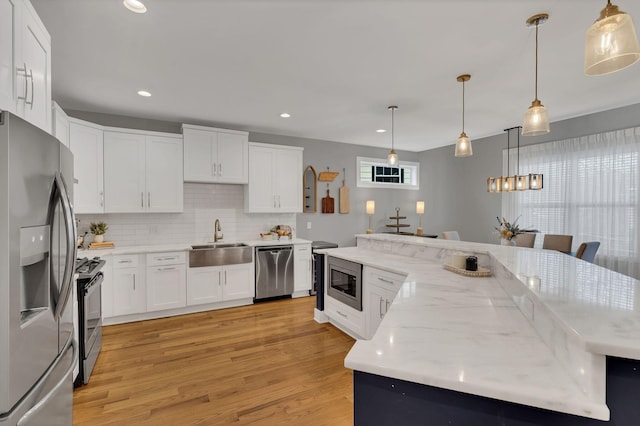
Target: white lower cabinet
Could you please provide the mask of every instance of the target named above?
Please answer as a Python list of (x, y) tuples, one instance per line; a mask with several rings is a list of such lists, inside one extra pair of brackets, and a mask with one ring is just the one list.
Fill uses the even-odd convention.
[(144, 261), (144, 255), (115, 255), (113, 259), (112, 271), (113, 279), (113, 316), (136, 314), (146, 312), (146, 285)]
[(186, 269), (184, 252), (170, 252), (166, 253), (159, 253), (147, 254), (147, 260), (146, 293), (147, 291), (146, 304), (147, 312), (178, 308), (186, 306)]
[(325, 312), (335, 326), (336, 325), (348, 334), (357, 339), (364, 338), (366, 329), (365, 312), (357, 310), (335, 299), (325, 296)]
[(365, 300), (363, 304), (366, 315), (366, 338), (369, 339), (374, 335), (380, 323), (386, 314), (397, 293), (404, 281), (404, 276), (386, 271), (364, 266), (363, 271), (363, 285)]
[(253, 262), (244, 264), (207, 267), (189, 268), (187, 274), (187, 305), (194, 305), (249, 298), (253, 298), (255, 294)]
[(106, 262), (102, 269), (103, 275), (103, 281), (101, 287), (102, 315), (103, 319), (112, 317), (114, 316), (113, 309), (114, 302), (113, 291), (113, 260), (112, 256), (108, 255), (100, 257)]
[(311, 290), (312, 280), (312, 269), (311, 244), (298, 244), (294, 246), (294, 296), (298, 296), (309, 295), (309, 290)]

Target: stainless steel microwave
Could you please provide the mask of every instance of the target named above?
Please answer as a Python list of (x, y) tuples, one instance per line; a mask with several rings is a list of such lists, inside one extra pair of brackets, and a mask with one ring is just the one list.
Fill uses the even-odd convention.
[(329, 256), (328, 260), (329, 272), (327, 283), (327, 295), (357, 310), (362, 311), (362, 265), (357, 263)]

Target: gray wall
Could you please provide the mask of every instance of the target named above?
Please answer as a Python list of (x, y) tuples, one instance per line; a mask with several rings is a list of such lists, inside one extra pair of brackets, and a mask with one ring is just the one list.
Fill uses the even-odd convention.
[[(368, 225), (368, 217), (365, 213), (365, 204), (367, 200), (376, 200), (375, 214), (372, 218), (372, 231), (377, 232), (387, 232), (386, 224), (395, 222), (387, 218), (396, 214), (395, 208), (399, 206), (401, 215), (408, 217), (400, 222), (411, 224), (410, 230), (414, 232), (419, 222), (415, 212), (415, 201), (420, 199), (421, 191), (409, 190), (374, 188), (356, 188), (356, 156), (378, 158), (385, 158), (390, 150), (356, 145), (317, 140), (256, 133), (250, 133), (250, 141), (255, 142), (299, 146), (304, 147), (304, 167), (311, 164), (318, 174), (329, 166), (331, 171), (337, 171), (341, 173), (329, 186), (331, 196), (335, 199), (335, 214), (324, 214), (320, 212), (321, 198), (326, 196), (326, 182), (317, 182), (318, 213), (302, 213), (297, 215), (297, 235), (301, 238), (334, 242), (342, 246), (355, 245), (355, 234), (366, 232)], [(342, 168), (346, 169), (346, 185), (350, 190), (350, 214), (339, 214), (338, 191), (343, 179)], [(418, 162), (420, 156), (416, 153), (397, 150), (400, 160)], [(311, 223), (311, 229), (307, 229), (307, 223)]]
[[(428, 207), (423, 223), (426, 231), (437, 233), (446, 230), (457, 230), (463, 240), (488, 243), (497, 243), (497, 238), (493, 231), (497, 224), (496, 217), (501, 214), (501, 194), (494, 194), (486, 192), (486, 179), (490, 176), (500, 176), (502, 168), (502, 150), (506, 148), (506, 133), (472, 141), (474, 156), (466, 158), (455, 158), (453, 145), (419, 153), (421, 168), (421, 192)], [(640, 104), (628, 106), (551, 123), (551, 133), (536, 137), (520, 137), (520, 145), (527, 145), (571, 138), (602, 132), (632, 127), (640, 126)], [(505, 123), (505, 128), (511, 127), (520, 123)], [(511, 147), (514, 141), (512, 136)]]
[[(369, 217), (363, 212), (366, 200), (376, 200), (376, 212), (372, 222), (373, 232), (385, 232), (396, 207), (401, 208), (401, 214), (408, 217), (402, 222), (411, 224), (409, 231), (414, 231), (418, 224), (415, 206), (416, 200), (424, 200), (426, 205), (422, 223), (425, 234), (439, 234), (447, 230), (457, 230), (463, 240), (490, 243), (497, 241), (494, 231), (497, 216), (501, 213), (501, 195), (486, 192), (486, 179), (490, 176), (500, 176), (502, 168), (502, 151), (506, 146), (506, 135), (501, 132), (494, 136), (473, 140), (473, 157), (455, 159), (453, 145), (417, 153), (398, 151), (400, 160), (421, 162), (420, 190), (356, 188), (356, 156), (385, 158), (389, 150), (326, 141), (256, 133), (250, 133), (249, 141), (304, 147), (304, 167), (311, 164), (318, 173), (327, 167), (341, 173), (329, 186), (331, 196), (335, 199), (338, 212), (338, 190), (342, 182), (342, 169), (346, 168), (346, 183), (350, 188), (351, 213), (347, 214), (302, 213), (297, 215), (297, 235), (302, 238), (336, 242), (343, 246), (355, 244), (354, 234), (366, 232)], [(526, 145), (564, 139), (624, 128), (640, 126), (640, 104), (624, 107), (551, 123), (551, 133), (537, 137), (520, 138), (521, 145)], [(68, 114), (74, 117), (109, 126), (179, 133), (181, 124), (145, 119), (69, 110)], [(326, 184), (318, 181), (318, 204), (326, 192)], [(511, 127), (520, 123), (505, 123), (504, 128)], [(311, 229), (307, 229), (307, 222), (311, 222)]]

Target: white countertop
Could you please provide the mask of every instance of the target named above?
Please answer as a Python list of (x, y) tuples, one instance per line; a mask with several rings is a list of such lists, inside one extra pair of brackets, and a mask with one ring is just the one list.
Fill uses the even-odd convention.
[[(558, 252), (486, 244), (431, 240), (391, 235), (365, 236), (383, 249), (342, 248), (325, 250), (329, 254), (370, 266), (408, 275), (372, 340), (358, 340), (345, 360), (345, 366), (360, 371), (473, 394), (604, 420), (610, 416), (604, 395), (604, 354), (640, 359), (640, 305), (636, 301), (640, 289), (638, 281)], [(524, 297), (534, 299), (549, 311), (551, 337), (545, 340), (531, 318), (527, 318), (515, 297), (506, 290), (498, 270), (492, 278), (473, 278), (461, 276), (443, 269), (444, 258), (420, 256), (419, 250), (461, 251), (487, 254), (489, 259), (512, 273)], [(591, 362), (591, 371), (569, 371), (567, 359), (577, 354), (583, 357), (580, 362)], [(563, 345), (578, 347), (568, 349), (570, 356), (558, 352)], [(543, 318), (543, 311), (538, 306), (535, 319)], [(581, 383), (579, 374), (590, 376)], [(559, 340), (554, 347), (553, 339)]]
[[(191, 245), (216, 244), (212, 242), (208, 243), (192, 243), (194, 244), (184, 243), (160, 245), (130, 246), (117, 247), (109, 249), (103, 249), (87, 250), (89, 249), (78, 250), (77, 257), (90, 257), (111, 255), (126, 254), (154, 253), (176, 251), (186, 251), (191, 249)], [(296, 238), (291, 239), (285, 238), (278, 240), (258, 240), (236, 241), (229, 241), (223, 240), (218, 242), (218, 244), (231, 243), (243, 243), (252, 247), (262, 246), (285, 245), (310, 244), (312, 242), (304, 239)]]

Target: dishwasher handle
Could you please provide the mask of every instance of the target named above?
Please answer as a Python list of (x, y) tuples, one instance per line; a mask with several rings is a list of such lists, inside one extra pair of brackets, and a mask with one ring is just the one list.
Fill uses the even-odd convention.
[(260, 247), (256, 250), (259, 252), (270, 252), (273, 254), (277, 254), (278, 252), (285, 251), (289, 251), (293, 250), (291, 245), (287, 245), (285, 246), (278, 246)]

